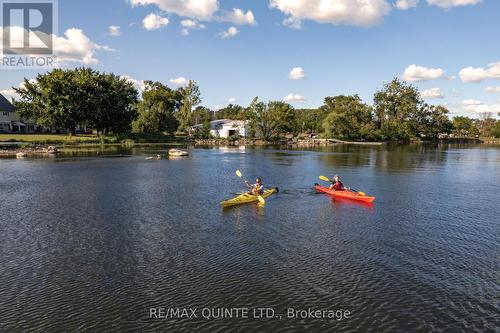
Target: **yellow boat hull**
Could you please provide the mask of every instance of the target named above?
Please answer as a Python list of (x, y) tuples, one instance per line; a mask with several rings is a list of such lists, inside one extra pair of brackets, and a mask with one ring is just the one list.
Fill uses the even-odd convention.
[[(227, 200), (220, 203), (222, 207), (228, 207), (236, 205), (245, 204), (254, 202), (258, 202), (258, 196), (248, 193), (244, 193), (232, 199)], [(267, 198), (273, 194), (278, 192), (278, 188), (272, 188), (274, 189), (265, 190), (262, 196), (263, 198)]]

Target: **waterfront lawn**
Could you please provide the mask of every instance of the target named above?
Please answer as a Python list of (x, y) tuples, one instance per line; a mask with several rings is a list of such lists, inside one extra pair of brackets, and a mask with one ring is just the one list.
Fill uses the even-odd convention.
[(142, 143), (164, 143), (182, 140), (182, 138), (163, 135), (131, 134), (120, 134), (116, 135), (100, 136), (88, 134), (69, 135), (67, 134), (0, 134), (0, 142), (15, 142), (33, 144), (60, 144), (65, 145), (86, 144), (118, 144), (123, 143), (127, 144)]

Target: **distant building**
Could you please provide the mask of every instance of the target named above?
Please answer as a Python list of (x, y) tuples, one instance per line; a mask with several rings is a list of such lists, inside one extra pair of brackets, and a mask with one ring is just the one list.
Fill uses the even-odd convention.
[(14, 105), (6, 98), (0, 94), (0, 133), (32, 133), (37, 130), (37, 126), (34, 121), (30, 120), (26, 120), (22, 119), (16, 111)]
[(4, 96), (0, 94), (0, 132), (4, 133), (8, 133), (15, 132), (22, 133), (26, 126), (21, 120), (19, 116), (15, 111), (15, 107)]
[[(232, 136), (246, 137), (248, 130), (248, 121), (237, 120), (223, 119), (215, 120), (210, 122), (210, 132), (213, 137), (220, 138), (228, 138)], [(203, 128), (203, 124), (198, 124), (191, 127), (191, 131), (195, 131), (199, 130)]]

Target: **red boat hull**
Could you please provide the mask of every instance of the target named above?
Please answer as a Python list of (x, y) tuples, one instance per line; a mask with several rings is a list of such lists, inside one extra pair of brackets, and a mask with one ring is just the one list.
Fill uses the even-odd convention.
[(316, 184), (315, 187), (316, 191), (328, 194), (334, 197), (335, 198), (339, 198), (353, 200), (362, 202), (367, 203), (372, 203), (375, 199), (375, 197), (371, 196), (361, 195), (356, 192), (349, 190), (344, 190), (338, 191), (332, 190), (326, 187), (321, 186)]

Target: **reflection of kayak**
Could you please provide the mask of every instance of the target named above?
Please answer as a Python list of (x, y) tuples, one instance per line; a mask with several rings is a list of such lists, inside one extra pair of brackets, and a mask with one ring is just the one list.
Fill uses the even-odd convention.
[(372, 203), (375, 199), (375, 197), (371, 196), (361, 195), (357, 192), (349, 190), (344, 190), (338, 191), (332, 190), (326, 187), (321, 186), (317, 184), (315, 184), (315, 188), (317, 191), (325, 193), (331, 195), (336, 198), (340, 198), (354, 200), (363, 202), (368, 203)]
[[(223, 207), (227, 207), (242, 204), (250, 203), (259, 201), (257, 196), (249, 193), (244, 193), (232, 199), (227, 200), (220, 203)], [(265, 190), (262, 196), (264, 198), (266, 198), (279, 191), (278, 188), (275, 188), (271, 189)]]

